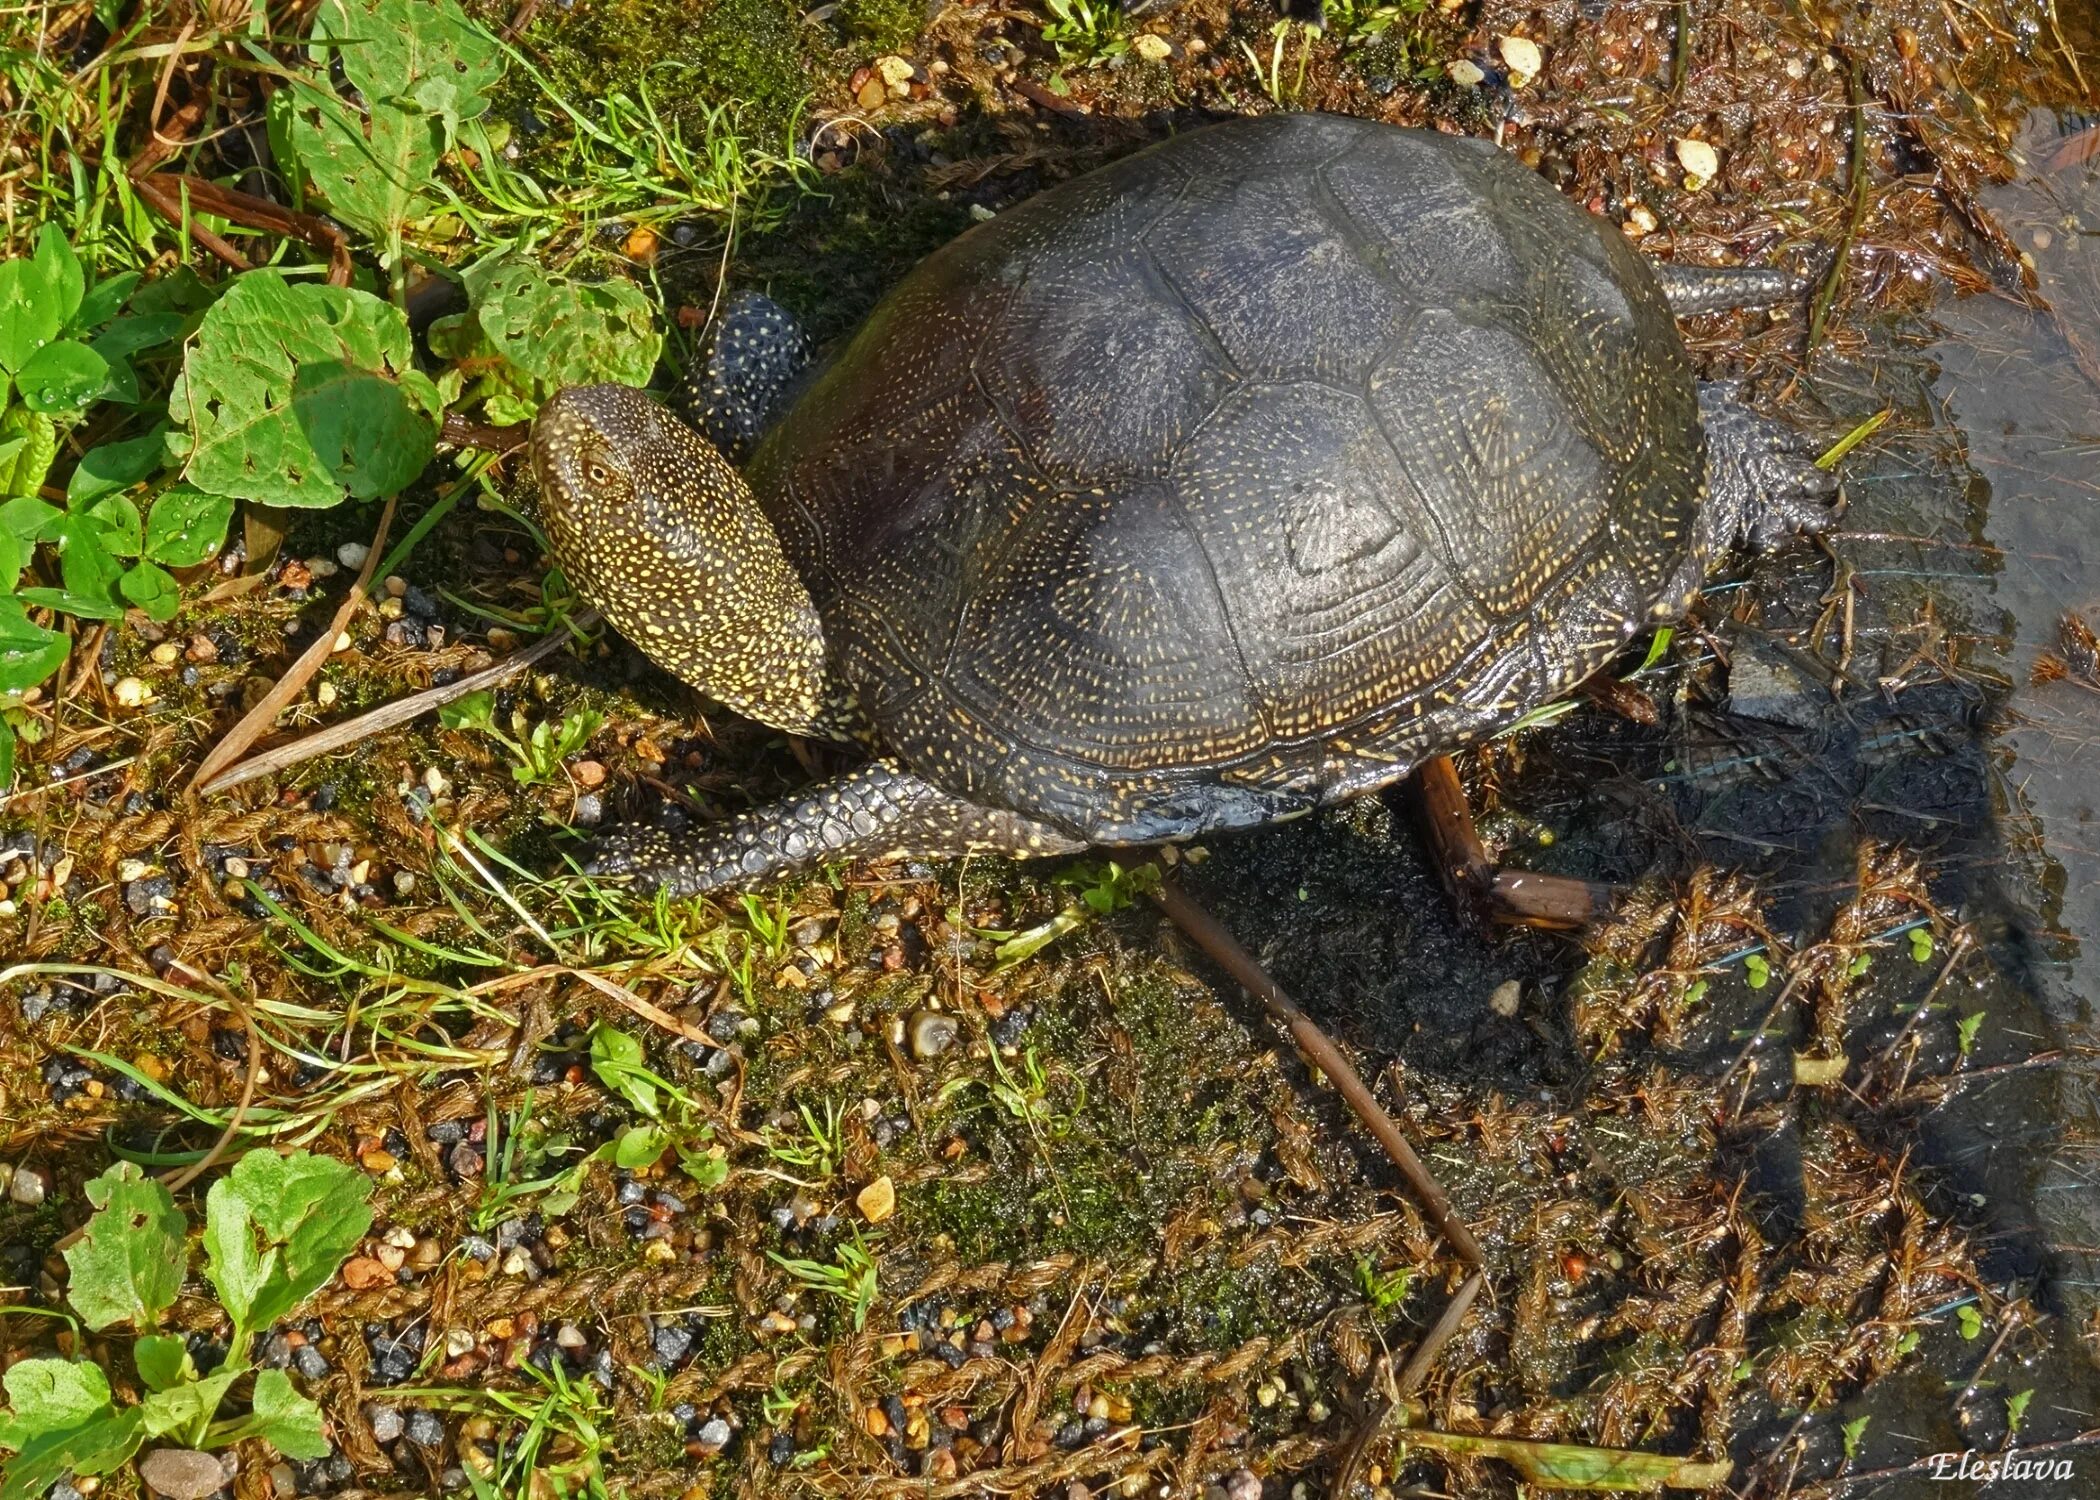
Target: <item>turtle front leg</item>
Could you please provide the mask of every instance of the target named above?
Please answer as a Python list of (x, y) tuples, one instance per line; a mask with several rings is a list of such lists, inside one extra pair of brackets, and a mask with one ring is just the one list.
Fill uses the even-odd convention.
[(1739, 544), (1760, 552), (1770, 552), (1797, 534), (1819, 534), (1834, 524), (1839, 490), (1835, 477), (1812, 462), (1816, 447), (1813, 438), (1744, 406), (1735, 383), (1702, 383), (1699, 398), (1706, 437), (1709, 497), (1704, 511), (1705, 557), (1715, 560)]
[(690, 371), (681, 395), (685, 414), (724, 455), (741, 465), (788, 407), (813, 358), (814, 345), (793, 315), (770, 298), (749, 290), (729, 296), (708, 344), (704, 362)]
[(949, 858), (977, 852), (1024, 858), (1072, 853), (1086, 846), (1057, 830), (1014, 813), (966, 802), (889, 761), (877, 761), (787, 800), (676, 837), (656, 828), (634, 827), (613, 831), (602, 839), (586, 873), (630, 878), (639, 885), (686, 895), (775, 880), (831, 862), (907, 858)]

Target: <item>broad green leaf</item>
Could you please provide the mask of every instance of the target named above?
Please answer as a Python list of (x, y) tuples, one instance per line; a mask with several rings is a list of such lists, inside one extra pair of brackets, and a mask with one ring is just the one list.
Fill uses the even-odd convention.
[(145, 558), (168, 567), (187, 567), (197, 565), (216, 555), (223, 545), (235, 502), (230, 497), (208, 494), (187, 485), (174, 485), (155, 499), (146, 519), (143, 548)]
[(34, 257), (45, 285), (57, 298), (58, 325), (62, 328), (72, 321), (82, 303), (85, 289), (84, 271), (78, 258), (58, 224), (48, 221), (41, 226)]
[(660, 1127), (649, 1125), (636, 1125), (623, 1131), (616, 1139), (613, 1155), (614, 1166), (631, 1171), (652, 1165), (661, 1158), (669, 1143), (668, 1133)]
[(12, 1410), (0, 1423), (0, 1448), (17, 1451), (0, 1469), (0, 1496), (6, 1500), (35, 1500), (68, 1475), (101, 1475), (117, 1469), (131, 1457), (145, 1436), (138, 1407), (115, 1411), (106, 1376), (93, 1364), (60, 1359), (31, 1359), (8, 1368), (3, 1380)]
[(15, 735), (12, 727), (4, 717), (0, 717), (0, 792), (6, 791), (12, 784), (15, 762)]
[(123, 606), (113, 596), (108, 598), (74, 593), (66, 589), (37, 586), (18, 588), (14, 597), (25, 604), (56, 610), (81, 618), (102, 621), (114, 621), (122, 618)]
[(66, 486), (68, 503), (74, 510), (139, 483), (157, 471), (166, 459), (166, 429), (164, 424), (139, 437), (118, 442), (101, 444), (84, 454)]
[(180, 430), (170, 435), (170, 450), (187, 460), (186, 481), (209, 493), (283, 506), (314, 508), (336, 505), (347, 491), (361, 500), (400, 490), (419, 474), (433, 452), (441, 409), (432, 383), (416, 369), (404, 314), (371, 294), (312, 283), (289, 284), (273, 270), (244, 274), (206, 316), (170, 395), (169, 412)]
[(102, 528), (88, 517), (67, 515), (52, 527), (53, 539), (58, 549), (62, 583), (66, 593), (121, 612), (116, 590), (122, 567), (104, 544)]
[(103, 277), (87, 287), (82, 302), (69, 321), (69, 327), (79, 331), (93, 330), (115, 318), (141, 281), (141, 272), (127, 271), (113, 276)]
[(179, 336), (186, 319), (178, 313), (159, 313), (120, 318), (90, 340), (90, 346), (112, 363), (144, 350), (167, 344)]
[(297, 1392), (283, 1370), (268, 1369), (256, 1375), (251, 1415), (240, 1424), (240, 1436), (262, 1436), (287, 1458), (308, 1460), (327, 1457), (331, 1452), (321, 1412), (315, 1403)]
[(98, 530), (102, 546), (112, 557), (133, 558), (139, 555), (142, 539), (142, 519), (136, 503), (126, 494), (107, 494), (86, 508), (83, 513)]
[(298, 1152), (283, 1157), (266, 1148), (251, 1151), (208, 1193), (205, 1244), (210, 1275), (241, 1337), (267, 1327), (288, 1313), (329, 1279), (371, 1225), (370, 1184), (356, 1169), (334, 1159)]
[(640, 1042), (623, 1031), (601, 1023), (592, 1032), (590, 1054), (593, 1070), (603, 1085), (621, 1096), (644, 1114), (654, 1118), (658, 1113), (657, 1093), (653, 1081), (645, 1075), (644, 1053)]
[(146, 1177), (135, 1163), (119, 1162), (85, 1185), (86, 1196), (96, 1211), (79, 1240), (63, 1253), (70, 1272), (68, 1298), (88, 1328), (98, 1330), (123, 1322), (142, 1332), (152, 1329), (179, 1294), (186, 1268), (186, 1223), (165, 1185)]
[(184, 1381), (196, 1379), (196, 1370), (185, 1342), (179, 1335), (152, 1334), (140, 1338), (133, 1344), (133, 1358), (141, 1379), (149, 1389), (157, 1391), (168, 1390)]
[(29, 545), (54, 537), (57, 523), (64, 519), (65, 513), (33, 496), (22, 496), (0, 504), (0, 529), (5, 529)]
[(58, 340), (39, 348), (16, 372), (16, 380), (22, 403), (34, 412), (75, 412), (89, 405), (107, 385), (110, 368), (108, 361), (88, 345), (72, 340)]
[(163, 1436), (172, 1433), (188, 1435), (198, 1432), (207, 1424), (241, 1371), (237, 1369), (221, 1369), (198, 1380), (183, 1382), (146, 1396), (140, 1407), (148, 1435)]
[(113, 1410), (112, 1392), (105, 1374), (96, 1364), (64, 1359), (29, 1359), (9, 1367), (0, 1381), (7, 1393), (10, 1411), (0, 1423), (0, 1447), (20, 1449), (28, 1438), (41, 1434), (75, 1428)]
[(447, 729), (488, 729), (494, 723), (494, 694), (484, 689), (468, 693), (453, 702), (441, 705), (438, 711), (440, 722)]
[(456, 132), (462, 120), (477, 118), (489, 108), (488, 92), (503, 74), (502, 52), (491, 35), (470, 20), (453, 0), (324, 0), (314, 17), (312, 33), (317, 49), (334, 46), (348, 82), (375, 108), (383, 104), (441, 118), (447, 132)]
[(443, 127), (439, 117), (378, 102), (367, 117), (334, 94), (308, 81), (293, 79), (278, 91), (280, 127), (308, 181), (333, 216), (383, 245), (390, 243), (405, 224), (432, 211), (436, 205), (421, 190), (433, 177), (444, 148)]
[(662, 347), (650, 302), (638, 287), (624, 281), (584, 283), (547, 273), (527, 257), (506, 252), (480, 262), (463, 274), (475, 322), (489, 348), (529, 380), (539, 400), (563, 386), (604, 382), (641, 386), (652, 377)]
[(60, 289), (54, 284), (47, 264), (38, 257), (19, 257), (0, 265), (0, 366), (12, 372), (20, 369), (36, 352), (57, 337), (62, 324)]
[(12, 592), (31, 559), (32, 547), (10, 531), (0, 526), (0, 594)]
[(24, 693), (56, 672), (66, 659), (70, 643), (64, 635), (37, 625), (29, 620), (23, 600), (17, 595), (0, 595), (0, 695)]
[(180, 609), (180, 589), (175, 579), (161, 567), (149, 561), (143, 561), (126, 571), (119, 579), (119, 590), (123, 597), (143, 612), (151, 621), (164, 622), (174, 617)]

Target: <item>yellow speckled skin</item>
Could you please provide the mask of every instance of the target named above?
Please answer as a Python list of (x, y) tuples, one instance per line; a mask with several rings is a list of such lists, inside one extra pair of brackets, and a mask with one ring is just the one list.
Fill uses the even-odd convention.
[[(1662, 286), (1622, 237), (1487, 143), (1332, 116), (1297, 114), (1233, 122), (1182, 136), (1051, 190), (956, 239), (907, 276), (757, 447), (741, 478), (708, 443), (633, 392), (590, 387), (549, 404), (535, 446), (552, 541), (586, 595), (653, 658), (729, 705), (781, 728), (859, 740), (889, 759), (683, 855), (639, 835), (621, 866), (694, 890), (847, 854), (1005, 848), (1017, 853), (1169, 839), (1283, 819), (1399, 779), (1426, 757), (1478, 741), (1591, 674), (1645, 624), (1677, 617), (1763, 493), (1805, 482), (1771, 423), (1719, 403), (1732, 450), (1713, 504), (1701, 398)], [(1690, 276), (1672, 282), (1681, 300), (1730, 295)], [(1773, 275), (1733, 273), (1736, 293), (1774, 293)], [(1822, 514), (1807, 505), (1772, 513), (1795, 526)]]

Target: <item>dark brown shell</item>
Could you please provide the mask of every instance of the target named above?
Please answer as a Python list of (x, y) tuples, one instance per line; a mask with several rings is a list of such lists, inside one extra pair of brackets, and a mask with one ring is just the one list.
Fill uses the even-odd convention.
[(1099, 842), (1138, 841), (1271, 820), (1396, 778), (1428, 755), (1480, 738), (1592, 672), (1686, 579), (1705, 463), (1693, 376), (1661, 291), (1624, 239), (1485, 142), (1303, 113), (1235, 122), (1185, 135), (1044, 193), (941, 249), (898, 286), (757, 453), (748, 472), (824, 617), (836, 661), (889, 750), (951, 791), (1034, 815)]

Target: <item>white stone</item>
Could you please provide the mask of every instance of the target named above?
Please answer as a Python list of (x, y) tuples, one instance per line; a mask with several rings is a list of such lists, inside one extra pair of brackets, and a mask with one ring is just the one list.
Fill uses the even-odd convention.
[(1172, 55), (1172, 45), (1163, 37), (1148, 32), (1135, 38), (1133, 42), (1133, 49), (1143, 61), (1156, 63), (1165, 61)]
[(1687, 175), (1686, 187), (1694, 191), (1712, 181), (1719, 174), (1720, 164), (1718, 152), (1710, 143), (1694, 138), (1678, 138), (1674, 143), (1674, 154)]
[(1498, 39), (1498, 52), (1509, 74), (1509, 80), (1513, 88), (1523, 88), (1543, 70), (1542, 51), (1536, 43), (1525, 37), (1506, 35)]

